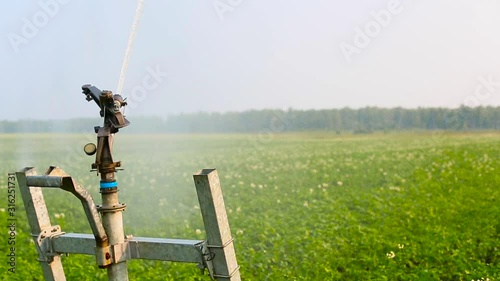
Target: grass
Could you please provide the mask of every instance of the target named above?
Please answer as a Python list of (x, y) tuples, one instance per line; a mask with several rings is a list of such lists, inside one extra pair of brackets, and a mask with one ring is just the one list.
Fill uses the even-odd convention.
[[(192, 177), (197, 170), (216, 167), (220, 177), (243, 280), (466, 280), (479, 279), (500, 280), (500, 213), (499, 194), (500, 176), (497, 170), (500, 166), (499, 132), (457, 133), (433, 132), (356, 135), (338, 135), (321, 132), (309, 133), (262, 135), (136, 135), (118, 134), (115, 143), (115, 160), (121, 160), (125, 171), (117, 174), (120, 187), (120, 199), (129, 206), (124, 214), (125, 232), (139, 236), (196, 239), (204, 239), (203, 228)], [(28, 166), (36, 166), (40, 173), (50, 165), (57, 164), (90, 190), (95, 200), (99, 202), (98, 177), (88, 171), (94, 159), (83, 154), (82, 147), (94, 135), (0, 135), (1, 174), (0, 186), (6, 187), (7, 173)], [(34, 245), (30, 241), (29, 231), (21, 199), (18, 195), (16, 214), (18, 218), (16, 274), (8, 274), (6, 262), (0, 262), (0, 269), (7, 280), (43, 280)], [(193, 265), (163, 262), (130, 261), (129, 269), (130, 280), (210, 280)], [(59, 190), (48, 190), (45, 195), (53, 224), (60, 224), (65, 232), (91, 232), (78, 200)], [(62, 258), (68, 280), (106, 280), (105, 271), (96, 268), (94, 258), (76, 255)], [(7, 233), (0, 236), (0, 252), (7, 253)], [(7, 204), (6, 188), (0, 190), (3, 206)], [(0, 212), (0, 221), (7, 222), (7, 212)]]

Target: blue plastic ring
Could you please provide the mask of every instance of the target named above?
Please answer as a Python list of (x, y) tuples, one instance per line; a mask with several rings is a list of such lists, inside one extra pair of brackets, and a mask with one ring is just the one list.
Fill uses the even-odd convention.
[(100, 182), (100, 188), (112, 188), (117, 187), (117, 182), (115, 181), (113, 182)]

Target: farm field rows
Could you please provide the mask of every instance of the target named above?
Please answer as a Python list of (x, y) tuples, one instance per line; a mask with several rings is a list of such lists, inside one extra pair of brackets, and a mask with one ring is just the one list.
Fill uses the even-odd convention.
[[(363, 135), (340, 135), (318, 132), (268, 135), (249, 134), (179, 135), (144, 135), (116, 134), (114, 160), (120, 160), (125, 170), (117, 174), (121, 201), (127, 203), (124, 219), (125, 233), (137, 236), (195, 239), (204, 239), (204, 232), (192, 174), (203, 168), (217, 168), (219, 174), (243, 280), (475, 280), (479, 279), (500, 280), (500, 132), (459, 133), (443, 132), (398, 133)], [(99, 178), (88, 170), (95, 158), (84, 155), (82, 148), (85, 143), (94, 139), (94, 135), (19, 134), (0, 136), (0, 201), (0, 221), (7, 225), (7, 174), (26, 166), (35, 166), (40, 174), (50, 165), (58, 165), (89, 190), (96, 202), (100, 201), (98, 189)], [(5, 229), (0, 236), (0, 251), (4, 260), (0, 262), (2, 280), (43, 280), (34, 245), (31, 240), (19, 192), (17, 198), (16, 274), (8, 273), (6, 259), (8, 234)], [(63, 231), (91, 233), (79, 200), (59, 190), (46, 190), (45, 196), (53, 224), (60, 224)], [(131, 261), (129, 265), (130, 280), (210, 280), (206, 273), (202, 276), (195, 265), (148, 261)], [(106, 280), (105, 270), (96, 268), (94, 257), (72, 255), (62, 258), (68, 280)]]

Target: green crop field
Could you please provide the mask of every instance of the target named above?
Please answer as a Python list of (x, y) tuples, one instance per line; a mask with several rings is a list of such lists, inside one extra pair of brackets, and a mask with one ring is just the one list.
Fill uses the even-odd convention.
[[(232, 233), (235, 238), (236, 252), (243, 280), (500, 280), (500, 132), (459, 133), (424, 132), (362, 135), (339, 135), (324, 133), (222, 135), (132, 135), (121, 133), (115, 138), (114, 160), (121, 160), (124, 170), (117, 174), (121, 201), (128, 204), (124, 214), (125, 232), (137, 236), (196, 239), (204, 239), (203, 225), (191, 174), (203, 168), (217, 168), (221, 181)], [(7, 173), (28, 166), (35, 166), (41, 174), (50, 165), (58, 165), (91, 191), (96, 202), (100, 201), (97, 175), (88, 171), (94, 158), (83, 155), (82, 146), (95, 135), (0, 135), (0, 182), (0, 222), (5, 226), (0, 233), (1, 271), (4, 280), (43, 280), (34, 244), (31, 239), (19, 191), (17, 198), (16, 273), (8, 273), (8, 250)], [(202, 275), (194, 264), (184, 264), (136, 260), (129, 262), (130, 280), (210, 280), (206, 273)], [(45, 196), (53, 224), (58, 224), (67, 232), (91, 232), (79, 202), (68, 193), (58, 190), (46, 190)], [(68, 280), (106, 280), (105, 270), (97, 269), (93, 256), (70, 255), (62, 258)]]

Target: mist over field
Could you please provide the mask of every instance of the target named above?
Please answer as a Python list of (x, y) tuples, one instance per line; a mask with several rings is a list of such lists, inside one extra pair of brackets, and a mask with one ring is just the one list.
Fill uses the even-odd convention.
[[(499, 133), (494, 131), (469, 133), (431, 131), (416, 133), (335, 134), (327, 132), (254, 134), (200, 134), (166, 135), (116, 134), (114, 160), (120, 160), (125, 170), (117, 173), (121, 202), (128, 204), (124, 216), (125, 233), (139, 236), (192, 239), (203, 239), (205, 234), (196, 195), (192, 174), (203, 168), (218, 168), (242, 278), (264, 280), (268, 279), (327, 280), (391, 279), (412, 280), (456, 280), (480, 278), (486, 276), (492, 280), (498, 279), (498, 240), (500, 235), (497, 168), (500, 161), (500, 155), (497, 150)], [(89, 168), (94, 159), (83, 154), (81, 146), (87, 136), (79, 134), (2, 134), (2, 173), (6, 174), (25, 162), (37, 167), (40, 174), (50, 165), (58, 165), (89, 190), (99, 203), (98, 177)], [(46, 190), (45, 195), (52, 223), (60, 225), (67, 232), (91, 233), (79, 201), (63, 190)], [(131, 278), (147, 278), (153, 280), (209, 280), (208, 276), (202, 276), (193, 264), (130, 261), (128, 266)], [(17, 271), (13, 280), (24, 280), (29, 277), (41, 275), (34, 246), (31, 242), (22, 204), (18, 200)], [(94, 257), (72, 255), (62, 258), (66, 274), (70, 279), (87, 280), (106, 280), (105, 272), (96, 268)], [(17, 148), (20, 143), (31, 148), (22, 163), (13, 151), (26, 151)], [(7, 213), (0, 209), (0, 219), (6, 219)], [(5, 185), (6, 178), (2, 176), (1, 185)]]
[[(126, 128), (123, 132), (136, 134), (145, 133), (249, 133), (269, 132), (274, 133), (308, 131), (332, 131), (339, 134), (344, 133), (364, 134), (382, 131), (387, 133), (391, 131), (434, 130), (466, 131), (473, 130), (490, 130), (500, 128), (500, 107), (470, 107), (462, 106), (456, 109), (444, 108), (420, 108), (416, 109), (367, 107), (359, 109), (348, 108), (323, 110), (296, 110), (292, 109), (284, 110), (255, 110), (240, 112), (213, 113), (202, 112), (187, 114), (177, 114), (164, 117), (156, 116), (143, 116), (133, 118), (133, 126)], [(0, 132), (7, 133), (77, 133), (90, 132), (96, 123), (96, 118), (79, 118), (63, 120), (36, 120), (0, 121)]]

